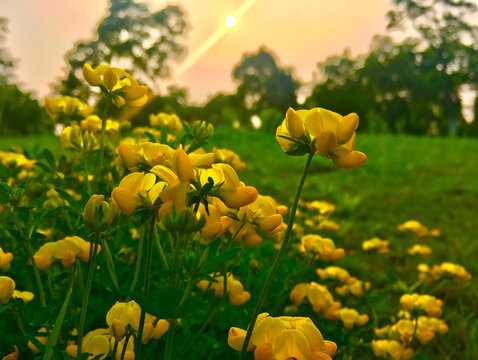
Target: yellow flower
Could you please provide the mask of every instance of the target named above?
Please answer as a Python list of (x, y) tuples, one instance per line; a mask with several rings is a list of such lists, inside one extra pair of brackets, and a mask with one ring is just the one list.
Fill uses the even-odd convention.
[(15, 282), (11, 278), (4, 276), (0, 276), (0, 303), (5, 304), (7, 304), (13, 296), (15, 287)]
[(183, 126), (181, 121), (176, 114), (169, 114), (162, 112), (155, 115), (151, 113), (149, 117), (150, 121), (150, 125), (153, 127), (163, 127), (168, 129), (174, 132), (179, 132), (183, 131)]
[(363, 295), (364, 290), (369, 290), (370, 286), (370, 282), (364, 282), (354, 277), (352, 277), (348, 279), (347, 284), (344, 285), (336, 288), (336, 291), (339, 295), (344, 296), (348, 293), (350, 293), (355, 296), (358, 297), (364, 296)]
[[(98, 360), (102, 360), (106, 358), (109, 354), (110, 350), (110, 340), (111, 336), (109, 333), (108, 329), (96, 329), (86, 334), (83, 339), (81, 353), (88, 353), (93, 354), (87, 358), (92, 359), (99, 356)], [(72, 358), (76, 358), (78, 345), (69, 345), (66, 349), (66, 351)]]
[(7, 167), (13, 166), (25, 169), (26, 170), (31, 170), (35, 167), (36, 160), (31, 160), (25, 157), (25, 155), (17, 153), (11, 152), (1, 152), (0, 150), (0, 163), (1, 163)]
[(413, 355), (413, 350), (410, 348), (406, 349), (403, 344), (395, 340), (372, 340), (371, 344), (373, 352), (374, 352), (375, 356), (382, 357), (386, 357), (390, 356), (393, 360), (406, 360), (410, 359)]
[(419, 254), (421, 257), (428, 257), (431, 253), (432, 251), (430, 247), (426, 245), (420, 244), (416, 244), (412, 247), (407, 249), (407, 252), (411, 255)]
[(83, 117), (87, 117), (93, 112), (94, 108), (93, 106), (83, 104), (78, 98), (67, 96), (61, 96), (55, 99), (45, 98), (45, 109), (48, 115), (55, 121), (62, 113), (67, 116), (71, 116), (77, 114)]
[[(61, 259), (63, 265), (67, 267), (72, 265), (75, 261), (77, 257), (85, 262), (89, 260), (89, 252), (91, 244), (78, 236), (71, 236), (55, 242), (49, 242), (42, 245), (34, 255), (34, 260), (37, 267), (42, 270), (48, 270), (55, 259)], [(98, 252), (102, 249), (98, 244)]]
[(335, 261), (340, 259), (344, 257), (345, 253), (344, 249), (340, 248), (336, 248), (334, 243), (332, 239), (327, 238), (323, 238), (318, 235), (306, 235), (301, 238), (301, 244), (299, 248), (300, 252), (310, 253), (314, 255), (314, 259), (321, 259), (327, 261)]
[(26, 291), (22, 291), (14, 290), (12, 297), (15, 298), (19, 298), (23, 300), (25, 304), (33, 300), (34, 299), (34, 295), (32, 292)]
[(9, 267), (9, 265), (13, 258), (13, 254), (9, 252), (5, 253), (1, 247), (0, 248), (0, 269), (3, 269)]
[[(335, 343), (323, 339), (323, 336), (311, 320), (305, 317), (269, 317), (267, 313), (262, 313), (258, 317), (252, 333), (248, 348), (248, 352), (254, 350), (254, 359), (259, 360), (284, 360), (291, 359), (324, 360), (331, 359), (337, 348)], [(241, 329), (232, 327), (229, 331), (228, 344), (235, 350), (240, 351), (244, 342), (246, 331)]]
[[(107, 313), (106, 320), (111, 334), (118, 342), (125, 335), (127, 327), (131, 327), (136, 332), (138, 332), (140, 320), (141, 308), (134, 300), (127, 302), (116, 302)], [(164, 335), (169, 330), (169, 322), (162, 319), (158, 319), (150, 314), (146, 314), (142, 338), (142, 343), (146, 344), (151, 338), (158, 339)]]
[(435, 265), (430, 269), (428, 265), (424, 264), (418, 264), (419, 278), (422, 281), (426, 281), (429, 283), (431, 283), (438, 280), (444, 276), (450, 276), (455, 282), (460, 283), (468, 282), (471, 278), (471, 276), (462, 265), (454, 264), (449, 262), (445, 262), (440, 265)]
[(245, 163), (241, 161), (240, 157), (234, 152), (230, 150), (223, 148), (219, 148), (213, 147), (212, 151), (214, 154), (216, 163), (225, 163), (231, 165), (236, 172), (238, 173), (242, 171), (243, 171), (246, 166), (246, 164)]
[[(130, 337), (127, 344), (126, 345), (126, 349), (124, 355), (123, 360), (133, 360), (135, 359), (134, 348), (134, 338)], [(119, 360), (121, 359), (121, 355), (123, 351), (124, 345), (125, 347), (126, 338), (124, 338), (119, 341), (118, 342), (117, 350), (115, 360)], [(111, 344), (110, 345), (110, 349), (114, 349), (116, 340), (114, 337), (110, 339)]]
[[(81, 120), (80, 124), (81, 128), (85, 131), (89, 131), (95, 133), (101, 132), (102, 120), (96, 115), (90, 115), (85, 119)], [(115, 139), (119, 138), (120, 134), (120, 123), (116, 121), (108, 119), (106, 122), (106, 127), (105, 129), (107, 136), (114, 140)]]
[(442, 306), (442, 300), (441, 300), (429, 295), (410, 294), (406, 294), (401, 297), (400, 302), (402, 306), (406, 311), (411, 312), (415, 310), (422, 310), (426, 312), (428, 316), (435, 317), (441, 316), (442, 312), (441, 308)]
[(60, 140), (62, 147), (66, 150), (71, 150), (86, 153), (93, 151), (96, 147), (96, 139), (94, 135), (90, 133), (84, 133), (79, 126), (66, 126), (63, 130), (60, 136)]
[[(233, 275), (229, 273), (226, 280), (227, 282), (227, 295), (232, 306), (240, 306), (246, 303), (250, 298), (250, 293), (244, 290), (242, 283), (239, 280), (235, 279)], [(198, 282), (197, 286), (200, 290), (204, 292), (208, 289), (214, 291), (216, 297), (220, 298), (224, 296), (224, 278), (223, 274), (218, 276), (214, 277), (218, 282), (211, 282), (207, 280), (202, 280)], [(215, 274), (211, 274), (212, 277)]]
[(432, 236), (436, 237), (440, 235), (440, 231), (437, 229), (428, 230), (428, 228), (423, 225), (419, 222), (415, 220), (409, 220), (404, 223), (399, 225), (398, 226), (398, 230), (403, 231), (412, 231), (415, 235), (420, 236)]
[(366, 157), (363, 153), (353, 150), (355, 146), (355, 131), (358, 125), (359, 119), (357, 114), (352, 113), (344, 117), (334, 112), (320, 108), (316, 108), (309, 110), (300, 110), (296, 111), (291, 108), (287, 112), (286, 117), (280, 126), (276, 129), (276, 138), (282, 149), (286, 152), (297, 150), (302, 154), (309, 152), (311, 146), (316, 153), (326, 158), (332, 159), (339, 168), (344, 169), (359, 167), (363, 165), (366, 161)]
[(311, 202), (303, 202), (303, 206), (304, 206), (309, 210), (313, 211), (317, 211), (322, 215), (330, 214), (334, 212), (336, 208), (334, 204), (325, 201), (321, 201), (315, 200)]
[(156, 183), (156, 175), (151, 173), (145, 174), (141, 172), (134, 172), (124, 177), (119, 184), (119, 186), (114, 188), (111, 194), (112, 197), (122, 213), (129, 216), (140, 206), (151, 206), (155, 202), (159, 195), (159, 194), (166, 184), (163, 182)]
[(347, 270), (340, 267), (334, 266), (330, 266), (324, 269), (317, 269), (316, 272), (318, 276), (322, 279), (327, 279), (331, 278), (334, 279), (338, 279), (343, 283), (347, 283), (351, 277), (348, 271)]
[(368, 322), (369, 318), (369, 316), (365, 314), (360, 315), (358, 311), (354, 309), (346, 308), (342, 308), (337, 310), (337, 315), (338, 313), (339, 318), (347, 329), (352, 329), (355, 324), (359, 326), (363, 325)]
[(337, 319), (338, 316), (337, 311), (340, 307), (340, 302), (334, 301), (333, 297), (326, 287), (315, 282), (305, 283), (297, 284), (292, 290), (290, 294), (290, 298), (295, 305), (298, 306), (302, 304), (305, 298), (307, 298), (312, 306), (315, 313), (322, 312), (327, 319)]
[(365, 251), (375, 250), (380, 254), (388, 253), (389, 251), (389, 243), (387, 240), (383, 240), (377, 237), (374, 237), (368, 240), (367, 240), (362, 243), (362, 249)]
[(218, 191), (218, 197), (224, 202), (226, 206), (232, 209), (240, 208), (240, 207), (245, 206), (253, 202), (257, 199), (258, 193), (254, 187), (250, 186), (245, 186), (239, 179), (235, 171), (230, 165), (221, 163), (222, 164), (213, 164), (211, 169), (205, 169), (200, 172), (200, 180), (202, 184), (208, 183), (208, 177), (213, 180), (215, 184), (222, 184)]
[(208, 204), (208, 212), (203, 204), (200, 204), (197, 213), (198, 217), (203, 216), (205, 217), (206, 221), (205, 225), (200, 230), (202, 238), (208, 241), (225, 233), (231, 224), (233, 219), (227, 216), (222, 215), (216, 207), (214, 203), (221, 200), (215, 198), (213, 204)]
[(144, 168), (149, 169), (157, 165), (167, 165), (172, 164), (174, 154), (174, 150), (170, 146), (158, 143), (145, 142), (131, 145), (124, 143), (118, 146), (117, 152), (125, 166), (131, 171), (137, 171)]
[(129, 74), (125, 71), (119, 68), (106, 65), (100, 65), (94, 69), (89, 64), (85, 63), (83, 66), (83, 74), (87, 82), (92, 86), (99, 86), (103, 92), (112, 96), (112, 100), (115, 105), (120, 107), (126, 104), (136, 107), (137, 106), (143, 106), (148, 100), (148, 88), (143, 85), (139, 85), (137, 81)]
[(237, 215), (238, 219), (242, 222), (248, 222), (257, 225), (264, 235), (271, 237), (275, 236), (284, 231), (286, 227), (281, 214), (277, 213), (277, 203), (270, 197), (258, 195), (256, 200), (249, 205), (241, 207)]

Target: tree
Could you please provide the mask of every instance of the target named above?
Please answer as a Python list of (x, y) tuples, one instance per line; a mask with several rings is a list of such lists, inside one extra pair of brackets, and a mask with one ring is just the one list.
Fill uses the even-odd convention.
[(8, 83), (11, 78), (14, 67), (14, 60), (11, 56), (9, 52), (5, 47), (4, 43), (6, 38), (6, 34), (8, 33), (8, 21), (5, 17), (0, 17), (0, 84)]
[(88, 41), (80, 42), (65, 56), (68, 64), (68, 73), (65, 79), (58, 85), (56, 90), (62, 94), (76, 96), (86, 100), (89, 96), (90, 88), (83, 85), (81, 71), (83, 64), (87, 62), (94, 66), (104, 63), (118, 65), (128, 71), (133, 72), (135, 77), (152, 86), (157, 77), (164, 77), (170, 74), (170, 61), (181, 57), (185, 52), (185, 46), (181, 43), (187, 29), (187, 24), (184, 18), (184, 14), (179, 6), (168, 6), (161, 10), (152, 13), (146, 4), (138, 3), (133, 0), (111, 0), (108, 14), (98, 25), (95, 38)]
[(468, 39), (471, 43), (476, 43), (478, 36), (478, 27), (467, 21), (477, 10), (476, 2), (467, 0), (392, 0), (397, 8), (388, 13), (389, 21), (388, 28), (393, 29), (411, 26), (417, 33), (421, 41), (430, 51), (434, 56), (434, 66), (441, 73), (443, 89), (443, 99), (445, 104), (447, 117), (449, 121), (449, 132), (454, 135), (457, 125), (457, 114), (456, 109), (459, 102), (458, 88), (461, 84), (453, 80), (459, 78), (458, 74), (463, 74), (467, 71), (466, 64), (468, 60), (463, 57), (470, 54), (469, 50), (472, 49), (472, 56), (477, 57), (477, 50), (464, 44), (464, 40)]
[(254, 54), (248, 54), (244, 56), (239, 65), (236, 66), (233, 72), (234, 79), (239, 83), (237, 91), (237, 95), (241, 101), (243, 105), (253, 113), (258, 113), (262, 110), (269, 107), (277, 108), (280, 112), (285, 112), (289, 106), (296, 107), (296, 96), (295, 92), (297, 85), (293, 79), (291, 74), (291, 70), (278, 67), (276, 60), (269, 50), (261, 47), (258, 52)]

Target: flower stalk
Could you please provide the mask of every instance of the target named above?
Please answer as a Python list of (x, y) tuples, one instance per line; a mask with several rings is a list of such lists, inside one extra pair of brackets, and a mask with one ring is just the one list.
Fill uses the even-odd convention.
[(275, 256), (272, 267), (268, 274), (267, 278), (255, 307), (253, 311), (247, 332), (241, 352), (240, 359), (242, 360), (246, 359), (247, 347), (250, 340), (255, 323), (267, 296), (273, 280), (279, 267), (281, 261), (287, 250), (291, 235), (298, 204), (304, 183), (313, 157), (315, 153), (315, 151), (311, 149), (308, 156), (302, 175), (297, 188), (287, 228), (283, 242), (279, 251)]

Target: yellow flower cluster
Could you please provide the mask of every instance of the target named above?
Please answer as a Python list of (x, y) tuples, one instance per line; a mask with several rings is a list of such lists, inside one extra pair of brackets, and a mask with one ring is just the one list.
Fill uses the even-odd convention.
[(389, 241), (385, 240), (383, 240), (377, 237), (374, 237), (368, 240), (367, 240), (362, 243), (362, 248), (364, 251), (368, 251), (375, 250), (380, 254), (388, 253), (389, 251)]
[(29, 159), (24, 155), (19, 153), (11, 152), (4, 152), (0, 151), (0, 163), (7, 167), (11, 166), (21, 168), (27, 170), (31, 170), (35, 167), (36, 160)]
[(463, 266), (449, 262), (445, 262), (440, 265), (435, 265), (431, 268), (425, 264), (419, 264), (418, 267), (419, 275), (419, 279), (428, 283), (432, 283), (446, 276), (450, 277), (457, 283), (461, 283), (468, 282), (471, 278), (471, 274), (469, 274)]
[(171, 131), (175, 132), (179, 132), (183, 131), (183, 126), (181, 121), (176, 114), (169, 114), (162, 112), (157, 114), (150, 114), (149, 118), (151, 127), (165, 128)]
[(316, 269), (317, 275), (322, 279), (337, 279), (345, 285), (340, 286), (335, 289), (339, 295), (344, 296), (350, 293), (355, 296), (359, 297), (363, 296), (363, 291), (369, 290), (370, 286), (370, 282), (364, 282), (355, 277), (352, 277), (347, 270), (339, 267), (334, 266), (330, 266), (324, 269)]
[(394, 360), (410, 360), (413, 356), (413, 350), (409, 348), (407, 350), (403, 344), (395, 340), (372, 340), (371, 345), (375, 356), (385, 358), (389, 357)]
[(414, 334), (421, 344), (428, 344), (435, 336), (435, 332), (442, 335), (448, 332), (448, 327), (443, 320), (435, 317), (420, 316), (416, 319), (402, 319), (392, 325), (388, 325), (382, 328), (375, 329), (375, 335), (381, 338), (388, 337), (401, 342), (406, 346), (412, 342)]
[(360, 326), (366, 324), (369, 320), (369, 316), (365, 314), (360, 315), (357, 310), (349, 308), (344, 307), (337, 310), (337, 313), (339, 318), (347, 329), (350, 329), (354, 327), (354, 325)]
[(294, 150), (303, 150), (300, 148), (306, 147), (302, 153), (308, 153), (310, 147), (318, 154), (328, 159), (332, 159), (338, 168), (345, 169), (354, 168), (362, 166), (366, 161), (366, 156), (362, 153), (354, 150), (356, 140), (355, 131), (358, 127), (359, 119), (358, 114), (352, 113), (344, 117), (334, 112), (321, 108), (315, 108), (308, 110), (296, 110), (289, 108), (283, 121), (276, 131), (276, 138), (283, 151), (287, 153), (294, 154)]
[(290, 300), (297, 306), (301, 305), (304, 301), (307, 298), (313, 309), (313, 311), (317, 313), (322, 312), (324, 316), (329, 319), (337, 319), (338, 317), (337, 311), (341, 306), (340, 302), (334, 301), (332, 294), (328, 290), (326, 286), (314, 282), (309, 283), (301, 283), (296, 285), (290, 292)]
[[(92, 359), (103, 360), (112, 352), (115, 346), (116, 339), (112, 337), (108, 329), (100, 328), (89, 332), (83, 337), (82, 344), (82, 353), (88, 353), (93, 354), (87, 359)], [(115, 360), (120, 360), (124, 349), (124, 353), (123, 360), (134, 360), (134, 341), (133, 337), (129, 337), (127, 345), (125, 338), (118, 342)], [(72, 358), (76, 358), (77, 354), (77, 345), (71, 344), (67, 346), (66, 351)], [(123, 348), (126, 346), (126, 349)]]
[(328, 202), (315, 200), (311, 202), (301, 201), (298, 202), (300, 208), (295, 215), (299, 219), (303, 219), (303, 226), (295, 222), (293, 230), (295, 236), (300, 237), (304, 236), (306, 226), (308, 230), (319, 231), (323, 230), (326, 231), (338, 231), (341, 226), (329, 218), (331, 214), (335, 211), (335, 205)]
[(364, 282), (360, 280), (355, 277), (351, 277), (348, 281), (347, 283), (342, 286), (336, 288), (336, 291), (339, 295), (344, 296), (348, 294), (349, 293), (357, 297), (359, 297), (363, 296), (364, 291), (368, 291), (369, 290), (371, 285), (369, 281)]
[[(233, 274), (228, 273), (226, 281), (227, 281), (227, 290), (226, 290), (229, 301), (232, 306), (240, 306), (244, 304), (249, 301), (250, 297), (250, 293), (244, 290), (242, 283), (238, 280), (234, 278)], [(214, 274), (210, 275), (218, 282), (213, 282), (206, 280), (202, 280), (196, 285), (203, 293), (209, 290), (214, 291), (215, 296), (219, 298), (224, 297), (224, 276), (222, 275), (214, 276)]]
[(299, 246), (299, 251), (310, 254), (314, 257), (315, 260), (321, 259), (327, 261), (335, 261), (340, 259), (344, 257), (345, 253), (344, 249), (340, 248), (336, 248), (333, 240), (328, 238), (324, 238), (319, 235), (306, 235), (301, 238), (301, 242)]
[(406, 250), (411, 255), (415, 255), (417, 254), (424, 258), (429, 256), (432, 252), (432, 250), (429, 246), (422, 244), (416, 244)]
[[(42, 245), (34, 255), (34, 260), (37, 267), (42, 270), (48, 270), (55, 259), (61, 260), (62, 264), (67, 267), (72, 265), (78, 257), (81, 261), (88, 261), (91, 244), (78, 236), (71, 236), (55, 242), (49, 242)], [(102, 249), (98, 246), (98, 252)]]
[(403, 231), (410, 231), (414, 233), (416, 235), (421, 237), (424, 236), (429, 236), (436, 237), (440, 235), (440, 231), (437, 229), (432, 229), (430, 230), (419, 222), (415, 220), (408, 220), (402, 224), (398, 225), (398, 230)]
[(410, 313), (417, 310), (426, 312), (427, 315), (433, 317), (440, 317), (442, 314), (441, 306), (442, 308), (442, 300), (441, 300), (429, 295), (410, 294), (406, 294), (401, 297), (400, 302), (403, 308)]
[(77, 98), (68, 96), (62, 96), (53, 99), (49, 98), (45, 98), (45, 109), (47, 113), (53, 120), (57, 120), (59, 116), (64, 115), (69, 117), (76, 114), (83, 118), (89, 116), (94, 110), (94, 106), (90, 105), (86, 105)]
[(83, 74), (86, 81), (92, 86), (98, 86), (104, 93), (109, 95), (116, 106), (120, 107), (126, 104), (136, 107), (139, 106), (143, 106), (148, 100), (148, 88), (143, 85), (139, 85), (137, 81), (129, 74), (125, 71), (119, 68), (106, 65), (100, 65), (93, 69), (90, 64), (85, 63), (83, 66)]
[[(102, 121), (97, 115), (91, 115), (80, 121), (81, 128), (85, 131), (91, 132), (97, 134), (101, 131)], [(120, 122), (108, 119), (107, 118), (105, 132), (108, 137), (113, 140), (118, 139), (120, 135)]]
[[(252, 336), (248, 345), (248, 351), (254, 351), (254, 360), (275, 360), (296, 359), (319, 360), (330, 360), (337, 348), (336, 344), (330, 341), (324, 340), (322, 335), (310, 318), (304, 317), (271, 317), (266, 313), (262, 313), (258, 317), (252, 332)], [(228, 340), (229, 346), (235, 350), (240, 351), (244, 343), (246, 331), (232, 326), (229, 331)]]

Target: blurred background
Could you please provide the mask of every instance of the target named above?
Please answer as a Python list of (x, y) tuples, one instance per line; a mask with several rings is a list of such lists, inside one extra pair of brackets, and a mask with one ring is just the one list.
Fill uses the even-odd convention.
[(97, 101), (80, 73), (83, 63), (87, 62), (94, 66), (107, 63), (126, 69), (151, 89), (150, 103), (141, 110), (127, 109), (116, 115), (137, 125), (146, 125), (150, 113), (175, 112), (184, 120), (202, 119), (210, 121), (217, 127), (243, 127), (274, 131), (289, 106), (296, 108), (326, 107), (342, 114), (356, 112), (361, 116), (360, 132), (445, 136), (478, 136), (477, 102), (478, 68), (477, 43), (478, 29), (477, 2), (472, 0), (212, 0), (169, 2), (146, 0), (75, 0), (69, 1), (47, 0), (37, 1), (18, 0), (0, 3), (0, 136), (51, 132), (53, 125), (41, 107), (44, 98), (70, 94), (90, 103)]

